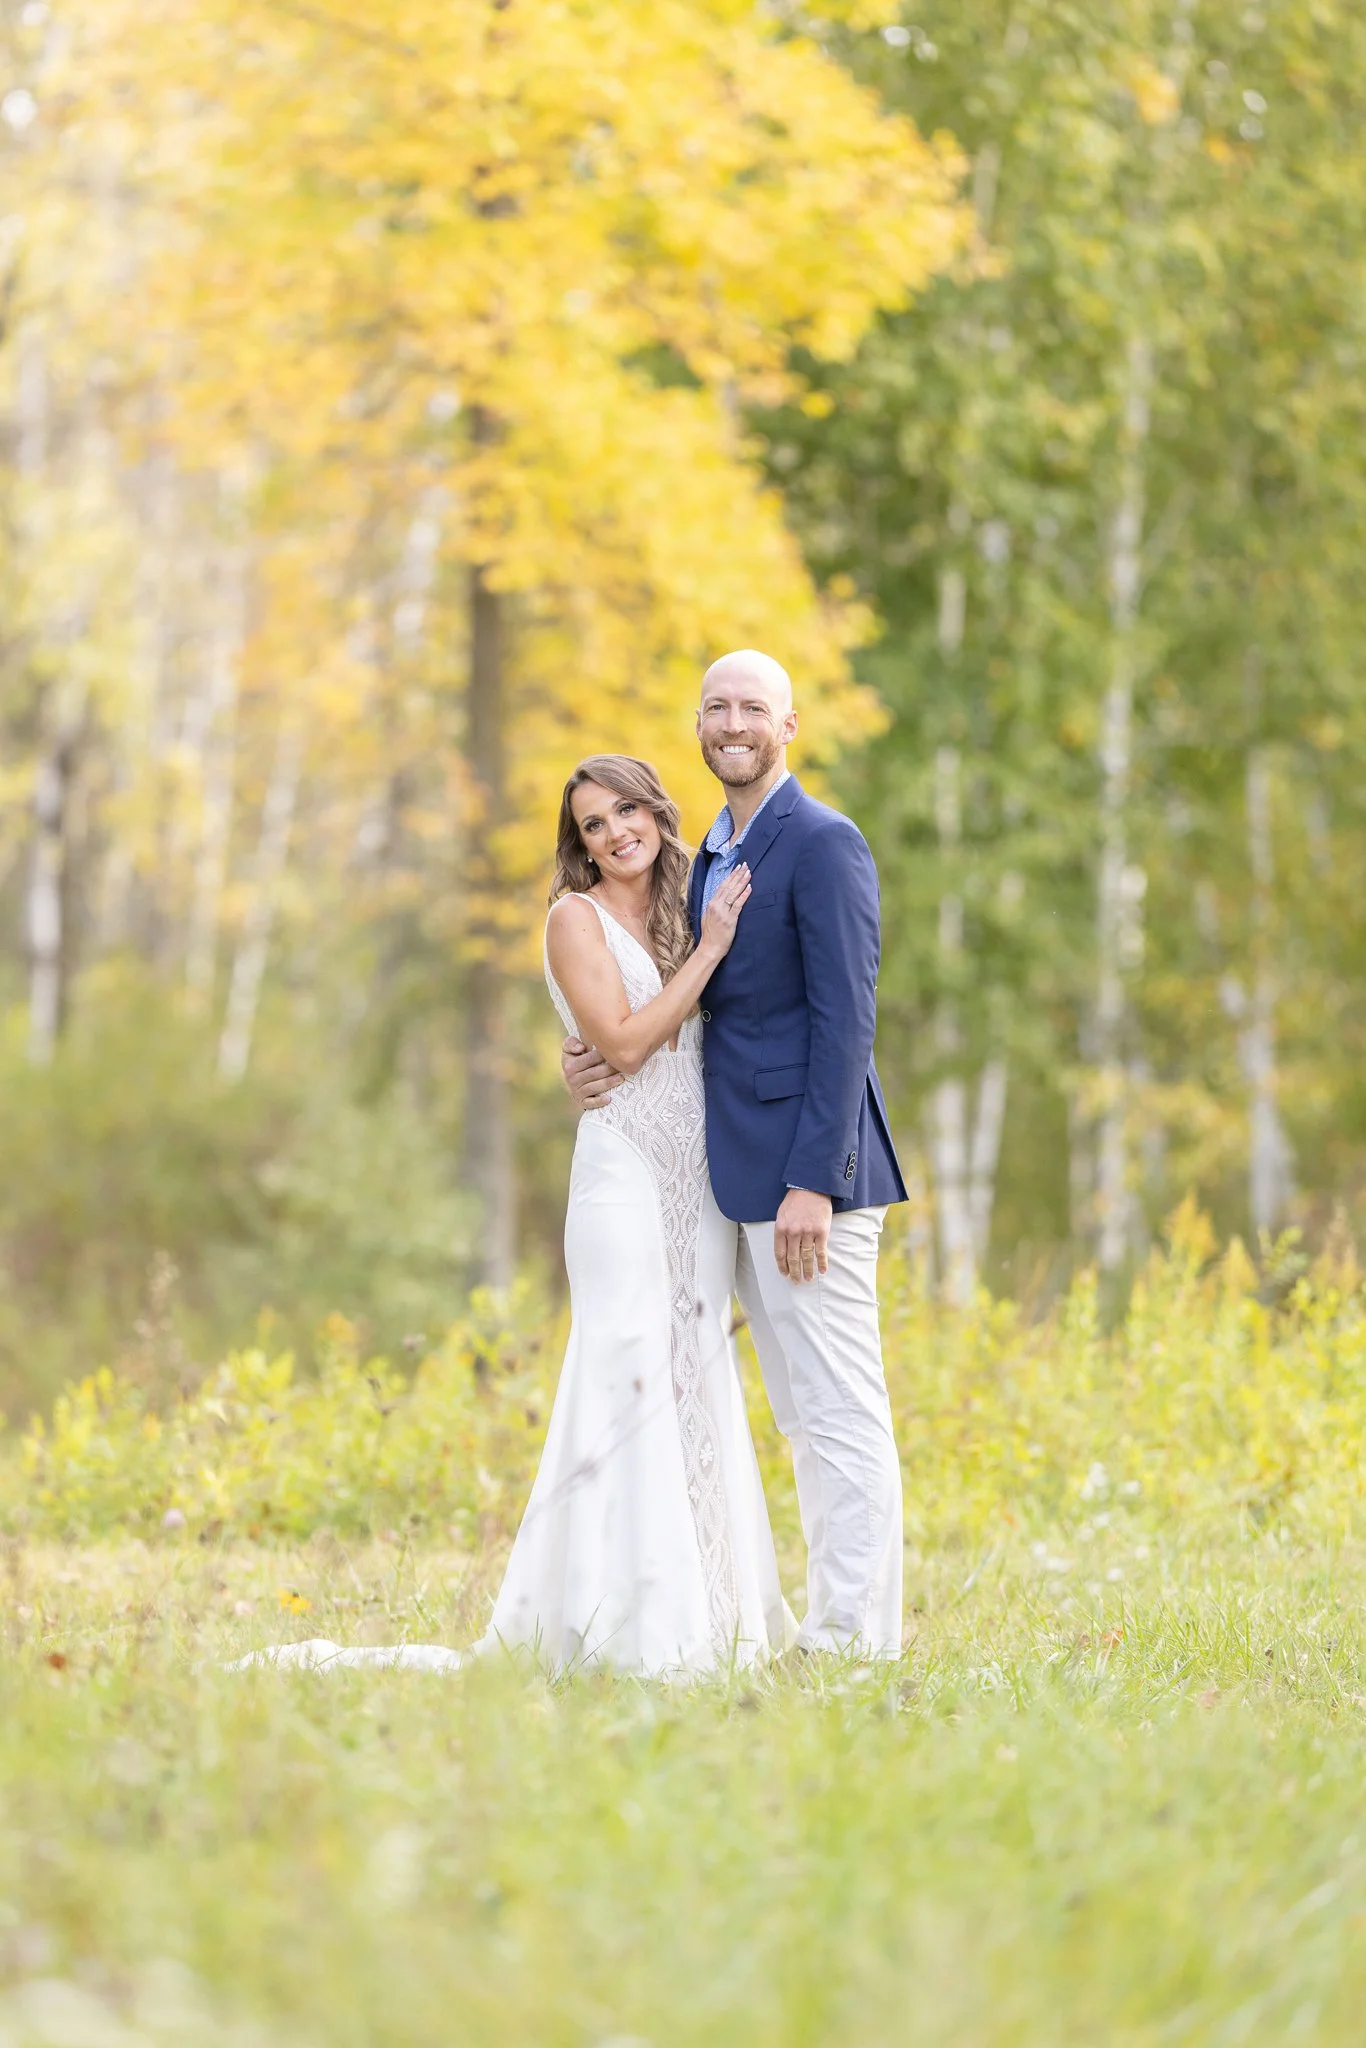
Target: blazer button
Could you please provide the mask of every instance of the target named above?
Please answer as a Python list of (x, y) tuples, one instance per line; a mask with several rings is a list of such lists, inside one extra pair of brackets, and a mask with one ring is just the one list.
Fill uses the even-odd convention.
[(706, 1009), (700, 1009), (700, 1018), (705, 1023), (711, 1021), (711, 1012)]

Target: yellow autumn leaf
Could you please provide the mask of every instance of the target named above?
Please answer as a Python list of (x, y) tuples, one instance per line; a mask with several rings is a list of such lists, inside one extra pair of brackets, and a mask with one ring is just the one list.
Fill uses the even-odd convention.
[(1150, 126), (1164, 125), (1175, 119), (1180, 107), (1180, 92), (1174, 81), (1147, 60), (1140, 60), (1131, 68), (1127, 81), (1143, 121)]

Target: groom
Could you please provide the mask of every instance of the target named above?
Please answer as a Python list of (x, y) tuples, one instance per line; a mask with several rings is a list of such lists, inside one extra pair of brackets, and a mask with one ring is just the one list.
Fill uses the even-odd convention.
[[(798, 731), (790, 678), (771, 656), (744, 650), (717, 660), (704, 676), (696, 728), (704, 757), (728, 799), (692, 868), (688, 904), (695, 937), (714, 890), (741, 861), (749, 867), (753, 885), (731, 948), (702, 995), (707, 1143), (712, 1186), (718, 1206), (737, 1226), (736, 1292), (748, 1318), (775, 1421), (792, 1446), (801, 1520), (808, 1547), (808, 1607), (798, 1644), (874, 1657), (897, 1656), (902, 1646), (902, 1489), (881, 1358), (876, 1282), (878, 1243), (887, 1204), (906, 1199), (873, 1060), (876, 981), (880, 951), (878, 882), (870, 850), (852, 822), (806, 795), (786, 764), (786, 747)], [(621, 1077), (591, 1049), (569, 1040), (563, 1058), (566, 1081), (581, 1108), (598, 1107)]]

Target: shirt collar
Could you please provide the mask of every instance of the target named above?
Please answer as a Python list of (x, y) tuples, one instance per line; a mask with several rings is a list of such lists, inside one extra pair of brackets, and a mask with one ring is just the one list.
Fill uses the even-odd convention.
[[(729, 805), (723, 807), (706, 837), (705, 848), (710, 855), (726, 851), (731, 839), (733, 824)], [(736, 848), (740, 845), (755, 821), (777, 792), (791, 776), (791, 771), (786, 769), (765, 795), (736, 841)]]

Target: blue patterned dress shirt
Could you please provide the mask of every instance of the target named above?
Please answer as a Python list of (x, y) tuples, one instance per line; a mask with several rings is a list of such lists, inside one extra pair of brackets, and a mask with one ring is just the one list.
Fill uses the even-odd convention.
[(703, 848), (710, 857), (703, 883), (702, 908), (704, 913), (718, 887), (742, 860), (745, 838), (765, 807), (790, 776), (791, 771), (785, 770), (765, 796), (734, 843), (730, 844), (733, 822), (729, 806), (723, 807), (706, 837)]

